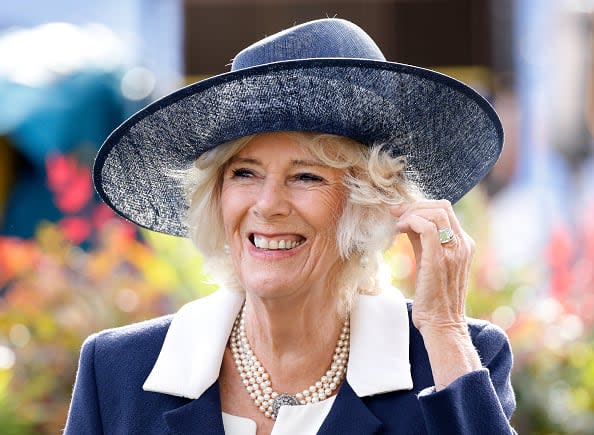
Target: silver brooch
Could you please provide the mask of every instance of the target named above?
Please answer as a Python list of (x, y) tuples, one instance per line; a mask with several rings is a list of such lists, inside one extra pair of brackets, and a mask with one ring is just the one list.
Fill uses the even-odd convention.
[(296, 406), (300, 404), (296, 397), (292, 395), (285, 393), (281, 393), (273, 400), (272, 405), (272, 410), (271, 414), (275, 420), (281, 407), (286, 405), (289, 406)]

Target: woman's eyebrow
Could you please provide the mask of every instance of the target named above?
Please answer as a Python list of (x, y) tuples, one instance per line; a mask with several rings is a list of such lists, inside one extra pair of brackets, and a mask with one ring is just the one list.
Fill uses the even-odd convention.
[(291, 166), (298, 167), (329, 167), (326, 165), (318, 160), (314, 160), (294, 159), (296, 160), (291, 160)]
[[(294, 159), (289, 162), (292, 167), (320, 167), (324, 168), (328, 166), (318, 160), (302, 159)], [(258, 159), (249, 157), (234, 157), (231, 159), (231, 163), (248, 164), (262, 166), (262, 162)]]
[(254, 158), (244, 157), (236, 157), (238, 156), (231, 158), (230, 162), (233, 163), (238, 163), (249, 164), (258, 165), (262, 166), (260, 160)]

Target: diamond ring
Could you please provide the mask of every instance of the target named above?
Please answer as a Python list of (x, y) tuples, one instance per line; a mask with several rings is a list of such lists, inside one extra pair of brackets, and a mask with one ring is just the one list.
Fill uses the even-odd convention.
[(455, 235), (451, 228), (441, 228), (443, 229), (438, 229), (438, 234), (440, 243), (443, 244), (449, 243), (451, 241), (455, 238)]

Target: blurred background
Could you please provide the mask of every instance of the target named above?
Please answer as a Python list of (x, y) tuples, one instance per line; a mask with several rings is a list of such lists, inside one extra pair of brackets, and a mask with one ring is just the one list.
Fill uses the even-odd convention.
[[(214, 290), (201, 270), (201, 258), (186, 241), (139, 230), (118, 218), (99, 201), (92, 188), (90, 170), (94, 153), (113, 128), (142, 106), (187, 83), (227, 71), (232, 57), (242, 48), (264, 36), (306, 20), (334, 16), (355, 21), (373, 37), (390, 60), (437, 69), (470, 84), (493, 103), (502, 118), (507, 140), (501, 159), (487, 179), (455, 206), (459, 216), (478, 246), (470, 286), (468, 314), (490, 320), (507, 330), (515, 353), (513, 381), (519, 405), (512, 421), (520, 434), (594, 434), (594, 89), (593, 0), (100, 0), (84, 3), (76, 0), (0, 2), (0, 433), (5, 434), (54, 434), (63, 429), (82, 340), (94, 331), (173, 312), (183, 303)], [(395, 285), (412, 297), (415, 267), (408, 245), (399, 238), (386, 256), (393, 268)]]

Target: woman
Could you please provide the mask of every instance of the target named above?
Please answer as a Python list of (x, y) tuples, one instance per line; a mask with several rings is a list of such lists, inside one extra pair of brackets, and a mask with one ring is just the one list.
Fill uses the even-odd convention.
[[(461, 227), (450, 205), (479, 181), (497, 160), (503, 141), (501, 125), (492, 108), (472, 90), (448, 77), (424, 69), (387, 62), (373, 41), (360, 28), (344, 20), (324, 19), (297, 26), (269, 37), (243, 50), (234, 60), (231, 72), (191, 85), (151, 105), (118, 128), (99, 151), (95, 168), (95, 183), (103, 199), (121, 215), (148, 229), (192, 238), (223, 288), (210, 296), (187, 304), (175, 315), (90, 336), (83, 347), (66, 433), (287, 434), (495, 434), (514, 433), (508, 422), (515, 405), (510, 383), (511, 353), (505, 334), (490, 324), (464, 317), (467, 276), (474, 243)], [(418, 262), (414, 306), (388, 285), (380, 255), (398, 233), (408, 235)]]

